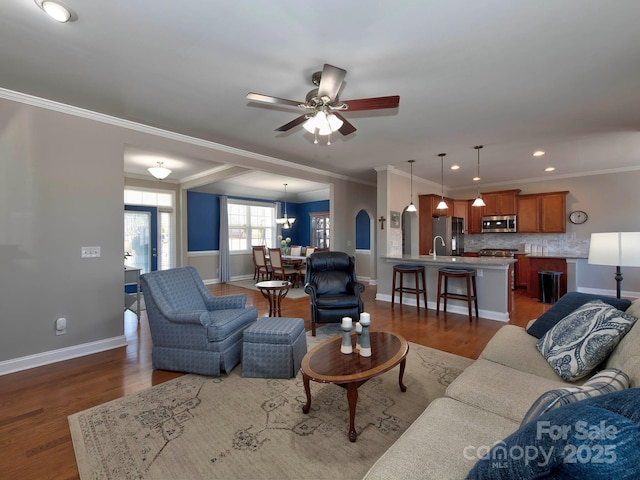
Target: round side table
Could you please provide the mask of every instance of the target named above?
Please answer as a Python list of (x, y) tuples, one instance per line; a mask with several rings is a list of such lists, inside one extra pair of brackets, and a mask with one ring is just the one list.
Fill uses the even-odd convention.
[(290, 281), (271, 280), (269, 281), (263, 281), (256, 284), (256, 287), (269, 302), (269, 317), (281, 317), (281, 301), (287, 294), (289, 290), (293, 285)]

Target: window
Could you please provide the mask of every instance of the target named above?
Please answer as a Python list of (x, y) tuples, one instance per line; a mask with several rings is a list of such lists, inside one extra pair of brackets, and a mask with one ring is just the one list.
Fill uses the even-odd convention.
[(330, 248), (330, 216), (329, 212), (310, 213), (310, 239), (311, 245), (321, 248)]
[(228, 207), (229, 247), (229, 252), (249, 252), (252, 245), (264, 245), (268, 247), (273, 247), (275, 243), (275, 207), (271, 204), (247, 203), (229, 200)]

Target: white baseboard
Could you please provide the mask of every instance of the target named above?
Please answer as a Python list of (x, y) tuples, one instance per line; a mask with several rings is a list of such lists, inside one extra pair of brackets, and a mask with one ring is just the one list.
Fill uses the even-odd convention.
[[(507, 314), (496, 311), (492, 311), (479, 309), (478, 314), (479, 317), (486, 319), (494, 320), (502, 322), (509, 322), (510, 318)], [(460, 306), (453, 304), (449, 301), (447, 308), (447, 313), (455, 313), (464, 315), (468, 315), (468, 310), (467, 306)], [(380, 301), (391, 302), (392, 298), (391, 295), (385, 294), (377, 294), (375, 299)], [(416, 300), (413, 298), (403, 296), (403, 300), (402, 304), (405, 305), (416, 306)], [(428, 309), (436, 310), (437, 306), (435, 302), (429, 301), (427, 305)], [(424, 302), (420, 302), (420, 306), (424, 309)]]
[(125, 335), (73, 346), (51, 351), (36, 354), (0, 362), (0, 375), (4, 375), (71, 359), (121, 347), (128, 346)]

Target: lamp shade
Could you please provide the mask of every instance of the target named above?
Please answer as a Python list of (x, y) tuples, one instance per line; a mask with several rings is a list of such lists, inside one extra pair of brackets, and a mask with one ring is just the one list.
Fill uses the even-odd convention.
[(640, 266), (640, 232), (608, 232), (604, 233), (592, 233), (589, 251), (588, 264), (616, 266)]

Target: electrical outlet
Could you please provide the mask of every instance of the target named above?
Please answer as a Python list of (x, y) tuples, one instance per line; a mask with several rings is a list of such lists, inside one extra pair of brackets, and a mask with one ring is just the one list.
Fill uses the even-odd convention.
[(457, 289), (456, 292), (458, 294), (462, 294), (462, 289)]
[(101, 247), (99, 246), (94, 246), (92, 247), (81, 247), (81, 258), (97, 258), (101, 256)]
[(482, 269), (478, 269), (477, 272), (477, 276), (479, 277), (483, 277), (483, 271)]
[(67, 323), (66, 318), (62, 317), (56, 320), (55, 325), (55, 331), (56, 335), (61, 335), (66, 334), (66, 329)]

